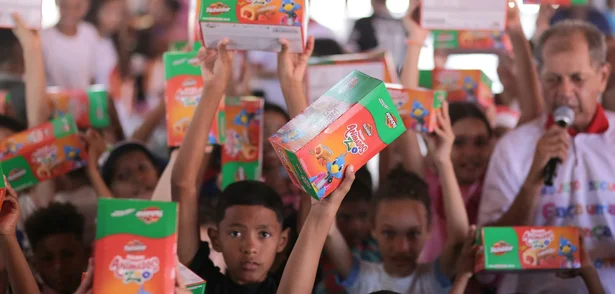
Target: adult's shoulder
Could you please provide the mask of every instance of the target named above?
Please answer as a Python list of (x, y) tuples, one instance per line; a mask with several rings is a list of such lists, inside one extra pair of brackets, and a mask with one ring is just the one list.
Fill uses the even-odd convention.
[(545, 132), (545, 126), (546, 118), (542, 117), (524, 124), (511, 131), (498, 141), (494, 151), (494, 156), (499, 151), (503, 151), (507, 152), (511, 151), (520, 152), (524, 150), (532, 149), (534, 148), (527, 148), (531, 146), (533, 147), (540, 138)]

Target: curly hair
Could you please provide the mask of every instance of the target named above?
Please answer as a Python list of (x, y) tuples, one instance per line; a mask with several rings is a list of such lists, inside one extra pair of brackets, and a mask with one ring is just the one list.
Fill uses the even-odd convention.
[(53, 202), (48, 207), (35, 211), (25, 222), (25, 231), (28, 238), (33, 249), (45, 238), (51, 235), (62, 234), (73, 234), (77, 240), (82, 241), (84, 233), (84, 216), (78, 212), (76, 207), (69, 203), (61, 203)]

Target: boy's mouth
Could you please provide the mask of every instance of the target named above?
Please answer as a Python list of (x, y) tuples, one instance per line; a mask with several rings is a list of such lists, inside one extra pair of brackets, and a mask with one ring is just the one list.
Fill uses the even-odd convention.
[(247, 261), (249, 262), (243, 262), (241, 265), (242, 269), (245, 271), (253, 271), (257, 270), (260, 266), (260, 264), (256, 262), (252, 261)]

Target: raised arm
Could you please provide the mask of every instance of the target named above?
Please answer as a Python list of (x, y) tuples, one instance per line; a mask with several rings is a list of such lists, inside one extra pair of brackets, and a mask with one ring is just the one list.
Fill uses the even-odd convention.
[(148, 142), (152, 134), (161, 121), (163, 121), (166, 113), (166, 103), (164, 98), (161, 98), (159, 104), (155, 108), (148, 112), (143, 122), (135, 131), (132, 136), (132, 139), (140, 141), (144, 143)]
[(98, 132), (90, 128), (82, 137), (86, 144), (86, 148), (88, 155), (88, 164), (86, 169), (90, 182), (98, 197), (103, 198), (113, 198), (113, 195), (109, 188), (105, 183), (98, 169), (98, 162), (101, 156), (106, 150), (106, 145), (104, 140)]
[(211, 128), (219, 103), (224, 96), (232, 65), (233, 53), (226, 48), (229, 41), (226, 39), (220, 42), (217, 50), (203, 48), (198, 52), (205, 82), (203, 93), (194, 113), (192, 121), (181, 146), (171, 176), (171, 190), (173, 199), (179, 199), (180, 209), (178, 239), (178, 254), (180, 262), (184, 264), (190, 264), (198, 250), (200, 243), (200, 234), (198, 216), (198, 192), (195, 184), (205, 155), (208, 142), (204, 139)]
[(178, 154), (178, 150), (173, 150), (170, 155), (170, 159), (157, 184), (152, 195), (152, 200), (157, 201), (179, 201), (179, 199), (172, 199), (171, 186), (172, 170), (173, 170)]

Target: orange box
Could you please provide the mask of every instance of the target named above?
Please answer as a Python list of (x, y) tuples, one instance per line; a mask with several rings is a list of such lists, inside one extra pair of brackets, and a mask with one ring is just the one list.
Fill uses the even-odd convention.
[(560, 271), (580, 268), (581, 260), (581, 253), (580, 234), (578, 228), (566, 227), (483, 227), (479, 232), (477, 239), (478, 250), (475, 267), (475, 272), (486, 271), (514, 271), (543, 270)]
[(47, 88), (47, 96), (49, 100), (50, 109), (53, 111), (52, 115), (55, 119), (70, 113), (74, 118), (78, 127), (84, 129), (92, 127), (101, 129), (111, 125), (109, 110), (109, 102), (106, 89), (103, 85), (94, 85), (85, 90), (74, 90), (62, 89), (58, 87), (51, 87)]
[(394, 104), (383, 82), (358, 71), (353, 71), (317, 100), (268, 139), (277, 153), (293, 182), (314, 198), (321, 199), (325, 197), (338, 187), (343, 177), (345, 168), (352, 164), (357, 170), (403, 133), (405, 129)]
[(400, 85), (394, 84), (386, 84), (388, 90), (406, 128), (412, 130), (428, 133), (433, 132), (435, 127), (436, 119), (434, 112), (442, 107), (442, 103), (446, 100), (446, 92), (421, 88), (413, 89), (404, 88)]
[(49, 180), (85, 166), (87, 162), (87, 157), (74, 120), (71, 115), (67, 115), (23, 132), (11, 136), (0, 142), (0, 159), (4, 168), (7, 172), (7, 177), (12, 187), (17, 191), (22, 190), (43, 181)]
[(177, 219), (178, 209), (176, 203), (126, 199), (98, 199), (96, 238), (94, 257), (95, 271), (93, 289), (93, 294), (124, 293), (136, 293), (163, 294), (174, 293), (177, 271)]
[(281, 47), (279, 40), (283, 38), (289, 40), (289, 52), (303, 52), (307, 39), (308, 12), (307, 1), (301, 0), (201, 0), (200, 15), (201, 30), (205, 46), (209, 48), (215, 48), (222, 39), (226, 38), (230, 39), (229, 49), (237, 50), (280, 51)]
[(29, 28), (39, 30), (42, 28), (42, 0), (0, 0), (0, 28), (13, 28), (15, 25), (11, 16), (14, 12), (18, 13), (24, 22)]
[(434, 49), (444, 49), (449, 54), (457, 54), (461, 53), (465, 54), (474, 53), (489, 53), (512, 52), (512, 44), (508, 35), (504, 32), (495, 30), (487, 31), (477, 31), (463, 30), (459, 31), (449, 30), (434, 30), (432, 32), (434, 40)]
[[(196, 56), (197, 52), (168, 52), (164, 53), (163, 58), (166, 84), (165, 82), (166, 109), (168, 145), (172, 147), (180, 146), (187, 131), (203, 91), (203, 81), (201, 73), (200, 65)], [(220, 143), (219, 132), (220, 125), (219, 121), (223, 121), (223, 115), (219, 115), (223, 108), (223, 100), (222, 100), (208, 136), (208, 143), (213, 144)]]
[(421, 86), (428, 87), (437, 90), (442, 90), (447, 91), (447, 100), (450, 102), (468, 102), (477, 103), (486, 108), (495, 102), (493, 101), (492, 82), (482, 70), (462, 70), (440, 69), (434, 69), (429, 77), (427, 72), (421, 74)]
[(344, 78), (355, 70), (362, 72), (372, 77), (388, 83), (399, 83), (399, 79), (392, 59), (388, 53), (383, 51), (372, 53), (350, 54), (311, 58), (308, 65), (307, 76), (308, 103), (312, 103), (322, 95), (329, 89), (334, 86), (336, 82)]

